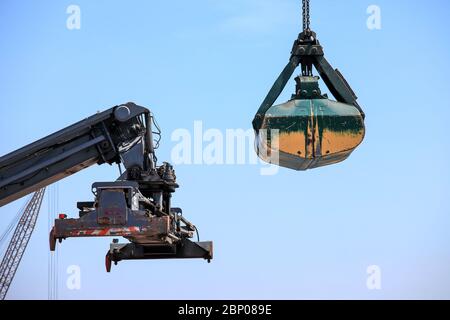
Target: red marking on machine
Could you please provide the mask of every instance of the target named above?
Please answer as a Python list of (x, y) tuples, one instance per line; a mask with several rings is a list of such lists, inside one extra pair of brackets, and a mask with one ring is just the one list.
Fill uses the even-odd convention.
[(74, 237), (93, 236), (129, 236), (135, 234), (137, 234), (141, 232), (140, 228), (132, 226), (133, 227), (109, 228), (105, 228), (85, 230), (78, 230), (70, 231), (69, 230), (68, 235)]

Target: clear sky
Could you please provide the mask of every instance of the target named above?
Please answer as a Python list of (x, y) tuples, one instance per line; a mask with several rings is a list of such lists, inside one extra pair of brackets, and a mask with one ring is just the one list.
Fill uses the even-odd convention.
[[(215, 257), (210, 265), (202, 260), (182, 261), (128, 261), (120, 263), (108, 275), (104, 269), (104, 256), (112, 239), (69, 239), (58, 246), (58, 295), (64, 299), (206, 299), (227, 298), (250, 299), (352, 298), (369, 299), (392, 298), (450, 298), (450, 185), (448, 123), (450, 117), (449, 2), (444, 0), (417, 1), (357, 0), (311, 0), (312, 25), (325, 49), (328, 60), (344, 74), (357, 94), (367, 116), (367, 135), (363, 145), (341, 164), (306, 172), (298, 172), (282, 169), (275, 176), (260, 175), (261, 165), (177, 165), (176, 170), (181, 188), (174, 194), (174, 205), (182, 207), (186, 216), (198, 226), (203, 240), (214, 240)], [(162, 144), (158, 154), (160, 160), (171, 160), (171, 151), (176, 144), (170, 137), (180, 127), (193, 132), (194, 121), (201, 120), (205, 129), (249, 129), (254, 115), (269, 88), (287, 61), (292, 44), (300, 29), (300, 1), (288, 0), (106, 1), (25, 1), (1, 0), (0, 5), (0, 156), (94, 113), (130, 100), (152, 109), (163, 131)], [(48, 203), (46, 199), (37, 226), (8, 295), (15, 299), (48, 298)], [(76, 201), (91, 200), (90, 186), (93, 182), (115, 180), (118, 174), (117, 167), (94, 166), (59, 183), (59, 211), (77, 217)], [(23, 198), (0, 209), (0, 231), (4, 229), (24, 203)], [(366, 23), (368, 6), (376, 4), (381, 10), (381, 30), (368, 30)], [(67, 7), (75, 3), (81, 10), (81, 29), (67, 30)], [(82, 288), (71, 291), (66, 285), (68, 266), (80, 266)], [(368, 290), (367, 267), (377, 265), (381, 271), (381, 290)], [(295, 87), (292, 80), (280, 101), (286, 100)]]

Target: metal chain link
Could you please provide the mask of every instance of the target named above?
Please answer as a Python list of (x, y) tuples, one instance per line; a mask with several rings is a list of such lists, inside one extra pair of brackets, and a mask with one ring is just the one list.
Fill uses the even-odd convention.
[(310, 0), (302, 0), (302, 7), (303, 25), (303, 31), (311, 30), (310, 29)]

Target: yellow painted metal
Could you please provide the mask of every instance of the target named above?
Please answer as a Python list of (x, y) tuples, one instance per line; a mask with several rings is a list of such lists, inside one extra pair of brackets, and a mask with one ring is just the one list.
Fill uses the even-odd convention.
[(314, 99), (295, 99), (280, 105), (272, 106), (266, 113), (263, 119), (261, 128), (256, 138), (256, 143), (258, 154), (264, 161), (297, 170), (306, 170), (340, 162), (346, 159), (363, 141), (365, 133), (364, 121), (362, 115), (355, 106), (326, 99), (321, 96)]

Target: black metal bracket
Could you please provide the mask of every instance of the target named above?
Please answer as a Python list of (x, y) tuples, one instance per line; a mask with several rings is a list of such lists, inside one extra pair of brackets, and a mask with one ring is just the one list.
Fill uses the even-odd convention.
[(311, 31), (301, 32), (298, 38), (294, 43), (291, 53), (291, 59), (294, 57), (298, 57), (302, 70), (302, 76), (312, 76), (312, 66), (314, 66), (323, 80), (327, 87), (335, 98), (340, 102), (354, 105), (360, 112), (363, 118), (365, 117), (364, 112), (357, 102), (357, 97), (356, 95), (344, 77), (338, 69), (334, 69), (325, 58), (323, 48), (318, 40), (317, 40), (315, 32)]
[(184, 238), (182, 241), (176, 244), (168, 245), (154, 244), (144, 245), (133, 243), (120, 244), (118, 243), (111, 243), (110, 248), (106, 255), (105, 260), (106, 271), (110, 273), (112, 261), (116, 265), (119, 261), (126, 260), (161, 259), (205, 259), (209, 263), (213, 256), (213, 243), (209, 241), (201, 242), (194, 242)]
[(364, 120), (365, 116), (364, 112), (357, 102), (357, 97), (339, 70), (333, 68), (329, 63), (324, 56), (324, 51), (316, 37), (316, 33), (310, 30), (300, 33), (293, 45), (290, 58), (288, 63), (275, 82), (255, 115), (253, 122), (253, 128), (257, 133), (261, 127), (264, 116), (267, 111), (275, 102), (284, 89), (287, 83), (292, 76), (296, 68), (301, 65), (303, 76), (312, 76), (312, 67), (314, 66), (317, 71), (332, 94), (338, 102), (354, 105), (359, 110)]

